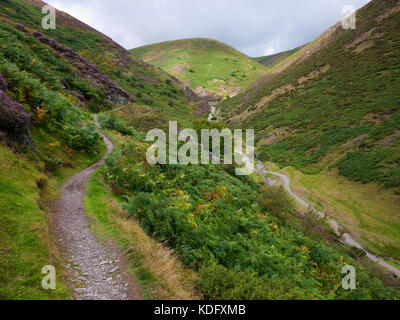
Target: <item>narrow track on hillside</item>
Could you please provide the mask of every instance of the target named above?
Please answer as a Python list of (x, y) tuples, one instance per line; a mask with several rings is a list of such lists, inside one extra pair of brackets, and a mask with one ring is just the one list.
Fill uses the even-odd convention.
[(290, 186), (290, 179), (285, 174), (265, 170), (264, 164), (258, 160), (257, 165), (257, 172), (263, 176), (265, 180), (267, 185), (271, 185), (275, 183), (265, 175), (270, 174), (275, 176), (282, 181), (283, 186), (286, 191), (293, 197), (295, 201), (301, 205), (306, 207), (315, 212), (321, 219), (325, 218), (327, 222), (331, 227), (342, 243), (354, 248), (362, 250), (370, 260), (375, 262), (398, 277), (400, 277), (400, 270), (397, 268), (389, 264), (379, 257), (370, 252), (364, 248), (348, 233), (343, 233), (343, 228), (336, 221), (329, 217), (324, 213), (315, 209), (313, 206), (295, 194), (292, 190)]
[[(73, 289), (73, 299), (80, 300), (117, 300), (140, 299), (139, 287), (125, 271), (125, 261), (122, 253), (114, 242), (110, 240), (99, 241), (90, 228), (90, 220), (86, 217), (83, 205), (83, 199), (86, 193), (86, 188), (92, 174), (104, 164), (104, 158), (93, 165), (70, 178), (61, 189), (61, 198), (51, 205), (53, 231), (67, 265), (65, 269), (70, 285)], [(106, 135), (99, 131), (107, 147), (106, 156), (113, 150), (114, 146), (112, 142)], [(93, 116), (97, 128), (99, 128), (97, 115)]]

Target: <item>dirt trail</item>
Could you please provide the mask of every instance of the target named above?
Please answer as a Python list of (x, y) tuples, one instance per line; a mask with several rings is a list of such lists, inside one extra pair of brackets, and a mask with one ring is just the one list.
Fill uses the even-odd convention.
[[(124, 270), (125, 263), (121, 252), (115, 243), (109, 240), (99, 242), (91, 229), (83, 208), (83, 199), (85, 195), (87, 185), (92, 173), (105, 164), (103, 159), (77, 174), (68, 180), (61, 190), (62, 197), (51, 205), (54, 233), (61, 249), (64, 258), (67, 262), (67, 275), (73, 288), (73, 299), (80, 300), (117, 300), (140, 299), (139, 287)], [(99, 131), (107, 147), (107, 155), (113, 150), (113, 142)], [(98, 128), (97, 115), (93, 117)]]
[(257, 163), (257, 172), (261, 174), (265, 178), (267, 185), (273, 185), (275, 181), (271, 181), (265, 174), (270, 174), (276, 176), (281, 180), (286, 191), (294, 198), (296, 202), (312, 210), (321, 218), (326, 218), (327, 223), (330, 225), (333, 230), (343, 243), (349, 246), (360, 249), (365, 253), (368, 258), (386, 269), (395, 275), (399, 277), (400, 275), (400, 270), (384, 261), (379, 257), (370, 252), (364, 248), (348, 233), (343, 233), (343, 228), (336, 221), (329, 217), (324, 213), (315, 209), (313, 206), (295, 194), (292, 190), (290, 186), (290, 179), (286, 175), (279, 173), (265, 170), (264, 164), (259, 161)]

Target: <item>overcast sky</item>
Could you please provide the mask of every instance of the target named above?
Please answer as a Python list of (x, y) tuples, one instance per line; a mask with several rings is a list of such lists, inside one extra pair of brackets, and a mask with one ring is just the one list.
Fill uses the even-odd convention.
[(148, 44), (175, 39), (198, 37), (213, 38), (224, 42), (253, 57), (267, 55), (294, 48), (313, 40), (320, 34), (345, 16), (342, 12), (343, 5), (351, 5), (358, 9), (370, 1), (368, 0), (49, 0), (45, 1), (57, 8), (66, 12), (104, 33), (128, 49)]

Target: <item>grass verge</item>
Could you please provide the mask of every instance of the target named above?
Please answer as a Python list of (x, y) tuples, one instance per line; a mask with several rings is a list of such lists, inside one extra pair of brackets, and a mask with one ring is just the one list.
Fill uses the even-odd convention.
[(88, 216), (94, 218), (95, 222), (92, 226), (96, 234), (106, 235), (112, 238), (119, 246), (124, 253), (128, 264), (128, 272), (132, 274), (141, 286), (141, 293), (144, 299), (158, 299), (177, 300), (194, 299), (198, 298), (193, 287), (193, 282), (196, 276), (194, 272), (184, 268), (178, 260), (173, 256), (173, 252), (147, 235), (133, 219), (128, 219), (125, 212), (120, 208), (119, 203), (120, 199), (113, 195), (108, 185), (105, 184), (101, 170), (94, 173), (90, 182), (87, 194), (84, 200), (85, 210)]

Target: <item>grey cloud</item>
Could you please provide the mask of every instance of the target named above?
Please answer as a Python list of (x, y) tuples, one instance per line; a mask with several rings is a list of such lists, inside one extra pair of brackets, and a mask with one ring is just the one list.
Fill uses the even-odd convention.
[(47, 2), (90, 24), (115, 40), (128, 49), (147, 44), (169, 40), (197, 37), (213, 38), (224, 42), (251, 56), (260, 56), (293, 48), (313, 40), (321, 33), (343, 17), (342, 10), (343, 5), (351, 5), (358, 9), (370, 1), (368, 0), (282, 0), (278, 1), (264, 0), (153, 0), (48, 0)]

